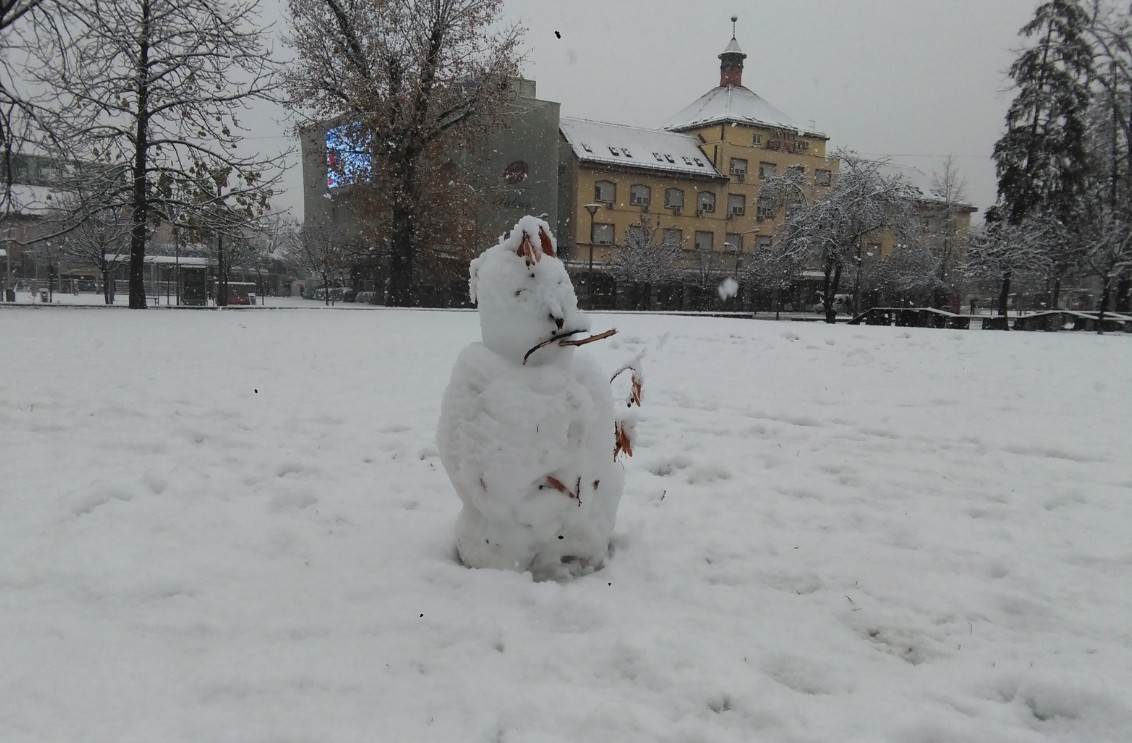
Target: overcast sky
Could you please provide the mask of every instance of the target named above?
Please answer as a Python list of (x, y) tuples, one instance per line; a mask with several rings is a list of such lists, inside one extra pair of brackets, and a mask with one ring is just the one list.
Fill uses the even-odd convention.
[[(670, 116), (719, 82), (718, 54), (730, 39), (730, 15), (739, 15), (737, 38), (747, 55), (744, 84), (801, 123), (812, 121), (832, 138), (832, 147), (844, 146), (870, 156), (888, 155), (931, 174), (945, 154), (953, 154), (968, 185), (968, 199), (982, 210), (995, 200), (995, 177), (990, 155), (1010, 99), (1006, 71), (1020, 42), (1016, 32), (1029, 18), (1038, 0), (705, 0), (679, 4), (658, 0), (506, 0), (506, 15), (529, 27), (524, 73), (537, 81), (539, 98), (561, 102), (563, 114), (657, 128)], [(291, 172), (277, 206), (301, 209), (298, 172)], [(265, 0), (266, 16), (278, 12), (277, 27), (285, 29), (284, 0)], [(269, 129), (278, 117), (265, 111), (257, 118)]]

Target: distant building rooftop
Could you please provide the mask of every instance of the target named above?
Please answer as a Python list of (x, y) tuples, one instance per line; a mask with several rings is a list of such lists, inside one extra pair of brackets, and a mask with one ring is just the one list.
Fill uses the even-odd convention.
[(736, 123), (790, 129), (813, 136), (828, 138), (823, 133), (811, 131), (795, 122), (789, 115), (777, 108), (760, 96), (742, 85), (721, 85), (710, 90), (695, 101), (670, 118), (663, 128), (670, 130), (681, 131), (722, 123)]
[(636, 127), (562, 116), (560, 120), (560, 131), (580, 161), (622, 167), (643, 169), (720, 179), (724, 177), (699, 148), (699, 140), (694, 136), (669, 131)]

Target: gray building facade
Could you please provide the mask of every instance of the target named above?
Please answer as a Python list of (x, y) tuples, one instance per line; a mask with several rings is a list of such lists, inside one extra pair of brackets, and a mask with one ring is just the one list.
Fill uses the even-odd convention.
[[(526, 214), (541, 215), (551, 225), (557, 224), (559, 192), (558, 174), (559, 103), (538, 99), (534, 80), (516, 79), (503, 125), (485, 133), (473, 152), (452, 152), (451, 159), (468, 185), (478, 194), (473, 226), (463, 240), (471, 244), (455, 246), (461, 250), (479, 252), (493, 244), (499, 236)], [(336, 169), (329, 164), (336, 154), (327, 141), (335, 137), (335, 123), (329, 122), (307, 127), (300, 131), (305, 226), (318, 230), (327, 239), (364, 248), (372, 247), (375, 255), (382, 253), (381, 239), (367, 223), (363, 196), (350, 187), (333, 187)], [(379, 258), (374, 265), (360, 265), (350, 280), (356, 289), (377, 291), (379, 303), (385, 291)], [(457, 299), (425, 302), (447, 304), (466, 300), (466, 273)]]

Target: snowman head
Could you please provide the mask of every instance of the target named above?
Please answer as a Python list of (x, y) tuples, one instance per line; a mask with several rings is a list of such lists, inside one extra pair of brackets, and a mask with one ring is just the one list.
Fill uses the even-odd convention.
[[(563, 263), (559, 260), (555, 241), (546, 222), (530, 216), (521, 219), (508, 235), (470, 263), (470, 297), (478, 306), (483, 342), (492, 350), (520, 364), (527, 352), (537, 345), (562, 334), (589, 330), (589, 320), (578, 308), (574, 289)], [(559, 358), (573, 350), (550, 344), (531, 356), (528, 365), (544, 364)]]

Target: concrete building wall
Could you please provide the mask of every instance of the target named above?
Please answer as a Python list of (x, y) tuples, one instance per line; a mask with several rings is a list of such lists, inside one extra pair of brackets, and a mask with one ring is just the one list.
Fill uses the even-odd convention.
[[(534, 81), (518, 80), (504, 126), (486, 132), (471, 152), (453, 151), (449, 156), (469, 177), (465, 179), (477, 190), (480, 203), (475, 215), (475, 223), (463, 238), (474, 243), (463, 247), (483, 250), (525, 214), (544, 215), (554, 225), (558, 217), (558, 158), (557, 154), (559, 103), (537, 100)], [(328, 174), (326, 136), (333, 123), (322, 123), (303, 129), (300, 133), (305, 224), (318, 229), (335, 241), (364, 244), (380, 240), (365, 212), (367, 208), (361, 192), (348, 185), (328, 189)], [(445, 204), (439, 202), (434, 208), (443, 209)]]

